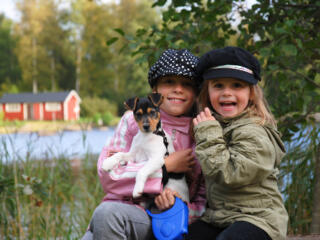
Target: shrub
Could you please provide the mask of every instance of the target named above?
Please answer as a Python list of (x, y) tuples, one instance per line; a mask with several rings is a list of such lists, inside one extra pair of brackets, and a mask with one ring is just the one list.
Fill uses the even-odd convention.
[(95, 115), (99, 113), (102, 116), (107, 113), (110, 115), (115, 116), (117, 115), (117, 105), (114, 103), (109, 101), (109, 100), (96, 97), (90, 98), (91, 97), (86, 97), (82, 99), (81, 106), (81, 117), (95, 118)]

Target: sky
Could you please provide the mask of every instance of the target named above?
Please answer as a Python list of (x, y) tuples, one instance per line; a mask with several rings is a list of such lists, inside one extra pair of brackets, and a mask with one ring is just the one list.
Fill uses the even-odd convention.
[[(16, 0), (0, 0), (0, 13), (4, 13), (6, 17), (17, 21), (18, 19), (19, 21), (19, 14), (15, 7), (15, 4)], [(247, 6), (249, 7), (257, 0), (246, 0)], [(109, 0), (102, 0), (103, 2)]]
[(4, 13), (7, 18), (14, 19), (19, 19), (19, 15), (15, 8), (15, 1), (13, 0), (0, 0), (0, 13)]

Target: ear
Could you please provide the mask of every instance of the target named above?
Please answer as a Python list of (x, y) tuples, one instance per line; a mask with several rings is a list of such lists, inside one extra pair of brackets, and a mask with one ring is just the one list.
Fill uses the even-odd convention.
[(125, 101), (124, 104), (127, 110), (131, 110), (134, 111), (136, 109), (137, 103), (139, 99), (138, 97), (134, 97), (132, 98), (131, 98)]
[(162, 104), (163, 100), (163, 96), (159, 93), (152, 93), (148, 95), (148, 97), (153, 104), (154, 106), (158, 107)]

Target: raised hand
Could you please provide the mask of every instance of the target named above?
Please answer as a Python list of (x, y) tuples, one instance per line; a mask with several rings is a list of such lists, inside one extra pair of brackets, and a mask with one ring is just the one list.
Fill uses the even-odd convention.
[(212, 115), (211, 112), (207, 106), (204, 110), (205, 111), (200, 112), (197, 116), (197, 117), (193, 119), (193, 123), (195, 127), (197, 125), (201, 122), (205, 121), (216, 120)]

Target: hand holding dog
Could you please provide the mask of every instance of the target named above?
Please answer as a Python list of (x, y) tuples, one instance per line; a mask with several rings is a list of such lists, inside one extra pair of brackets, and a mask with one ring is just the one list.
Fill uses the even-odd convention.
[(192, 150), (191, 148), (171, 153), (166, 159), (165, 157), (165, 165), (168, 172), (172, 172), (179, 173), (186, 172), (190, 171), (195, 164), (195, 160), (193, 155), (192, 154)]
[(216, 120), (212, 115), (211, 112), (207, 106), (204, 110), (205, 111), (200, 112), (197, 116), (197, 117), (193, 119), (193, 123), (195, 127), (197, 125), (201, 122), (205, 121)]

